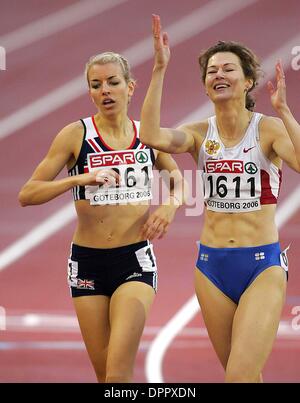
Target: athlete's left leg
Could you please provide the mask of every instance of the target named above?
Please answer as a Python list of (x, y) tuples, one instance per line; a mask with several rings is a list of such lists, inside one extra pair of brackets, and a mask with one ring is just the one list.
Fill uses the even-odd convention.
[(225, 382), (259, 382), (261, 372), (270, 353), (275, 339), (285, 298), (286, 284), (286, 274), (282, 268), (278, 266), (273, 266), (261, 272), (244, 293), (241, 298), (233, 321), (231, 350), (226, 370)]

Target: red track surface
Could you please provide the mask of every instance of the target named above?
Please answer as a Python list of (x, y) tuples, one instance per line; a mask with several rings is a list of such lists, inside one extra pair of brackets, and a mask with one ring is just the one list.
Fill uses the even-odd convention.
[[(112, 49), (121, 52), (150, 35), (151, 13), (161, 14), (163, 24), (167, 26), (204, 5), (208, 1), (190, 0), (184, 2), (171, 0), (130, 0), (111, 10), (19, 50), (7, 54), (7, 70), (0, 73), (1, 99), (0, 115), (2, 119), (81, 74), (87, 59), (93, 54)], [(162, 116), (162, 125), (173, 125), (207, 101), (200, 82), (197, 59), (200, 50), (220, 39), (231, 39), (244, 42), (263, 59), (297, 34), (300, 8), (298, 0), (289, 0), (288, 6), (281, 0), (261, 0), (171, 49), (172, 57), (166, 80)], [(71, 200), (71, 193), (42, 206), (20, 209), (16, 194), (47, 150), (55, 134), (68, 123), (95, 113), (87, 95), (79, 98), (7, 137), (0, 140), (1, 209), (0, 252), (10, 245)], [(5, 307), (8, 317), (32, 312), (41, 313), (74, 314), (66, 283), (66, 259), (74, 225), (74, 221), (0, 273), (0, 306)], [(59, 341), (81, 342), (79, 331), (29, 331), (8, 327), (7, 331), (0, 331), (0, 382), (94, 382), (95, 378), (84, 349), (78, 344), (69, 349), (37, 349), (38, 344), (31, 345), (24, 342)], [(149, 318), (138, 356), (134, 381), (145, 382), (144, 358), (150, 341), (154, 338), (150, 328), (163, 326), (193, 294), (193, 271), (196, 254), (196, 242), (201, 229), (201, 217), (185, 217), (182, 210), (177, 216), (166, 238), (156, 243), (156, 253), (159, 264), (159, 292)], [(190, 336), (184, 333), (175, 338), (165, 356), (163, 368), (165, 382), (222, 382), (223, 372), (206, 336)], [(265, 380), (271, 382), (300, 382), (300, 356), (299, 337), (279, 337), (264, 371)], [(0, 37), (74, 2), (70, 0), (46, 2), (27, 0), (18, 4), (18, 12), (15, 11), (14, 2), (7, 2), (1, 9)], [(300, 210), (281, 229), (281, 242), (283, 246), (292, 242), (290, 253), (290, 273), (287, 300), (282, 319), (290, 324), (293, 318), (291, 308), (300, 304), (300, 275), (298, 270), (300, 237)], [(138, 85), (130, 114), (139, 120), (139, 111), (150, 78), (152, 59), (133, 69)], [(299, 71), (286, 70), (289, 103), (299, 121)], [(285, 168), (281, 203), (299, 183), (299, 176)], [(258, 93), (258, 110), (273, 115), (266, 88), (262, 88)], [(191, 158), (181, 155), (177, 160), (183, 169), (194, 168)], [(204, 327), (199, 314), (187, 327), (194, 328)], [(20, 342), (10, 349), (4, 342)]]

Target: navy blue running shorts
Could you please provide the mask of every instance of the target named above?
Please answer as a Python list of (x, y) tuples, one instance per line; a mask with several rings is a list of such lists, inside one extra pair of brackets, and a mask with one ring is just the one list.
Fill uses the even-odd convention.
[(93, 248), (80, 246), (72, 243), (71, 248), (71, 254), (68, 260), (68, 283), (72, 297), (92, 295), (105, 295), (110, 297), (119, 286), (127, 282), (134, 281), (142, 282), (150, 285), (157, 292), (157, 272), (156, 259), (153, 250), (153, 245), (148, 241), (143, 241), (137, 243), (115, 248), (103, 249)]

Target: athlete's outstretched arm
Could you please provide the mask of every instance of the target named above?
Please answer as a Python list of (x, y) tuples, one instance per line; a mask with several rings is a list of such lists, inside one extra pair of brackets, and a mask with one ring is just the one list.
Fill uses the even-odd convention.
[(283, 159), (291, 168), (300, 173), (300, 126), (294, 117), (287, 103), (286, 96), (286, 88), (284, 72), (280, 60), (276, 64), (276, 89), (270, 80), (268, 83), (268, 88), (270, 93), (271, 101), (273, 107), (277, 113), (281, 120), (281, 133), (276, 136), (273, 144), (273, 148), (277, 155)]
[(193, 151), (194, 147), (194, 137), (183, 129), (177, 130), (160, 128), (160, 111), (164, 77), (170, 57), (169, 39), (166, 32), (161, 33), (161, 25), (159, 16), (153, 14), (152, 19), (152, 28), (154, 47), (154, 64), (151, 81), (145, 98), (141, 113), (140, 137), (142, 142), (158, 150), (170, 153), (180, 153)]

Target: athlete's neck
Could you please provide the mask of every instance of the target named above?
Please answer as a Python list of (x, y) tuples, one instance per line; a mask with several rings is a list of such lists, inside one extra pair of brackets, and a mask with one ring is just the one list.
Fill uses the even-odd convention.
[(253, 113), (245, 108), (240, 108), (226, 107), (225, 108), (223, 104), (222, 107), (215, 107), (216, 121), (220, 137), (224, 139), (233, 140), (239, 139), (243, 137), (250, 123)]
[(121, 138), (131, 134), (132, 130), (132, 123), (127, 115), (108, 117), (101, 115), (97, 114), (94, 116), (94, 120), (99, 132), (102, 133), (108, 133), (110, 137)]

